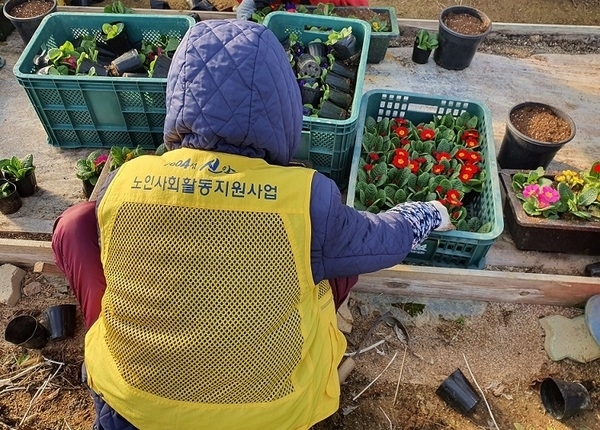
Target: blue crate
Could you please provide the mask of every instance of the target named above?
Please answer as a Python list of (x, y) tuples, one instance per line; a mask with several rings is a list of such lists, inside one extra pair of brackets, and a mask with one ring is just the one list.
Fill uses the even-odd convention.
[(402, 92), (401, 91), (377, 89), (365, 93), (362, 100), (356, 139), (353, 152), (351, 169), (347, 195), (347, 205), (354, 207), (358, 166), (361, 153), (365, 119), (369, 116), (379, 121), (385, 118), (404, 118), (416, 124), (431, 121), (434, 115), (441, 116), (450, 113), (456, 117), (465, 112), (479, 117), (479, 130), (481, 141), (482, 164), (486, 174), (483, 191), (471, 204), (470, 212), (481, 219), (483, 223), (492, 222), (492, 230), (486, 233), (466, 232), (462, 231), (432, 232), (419, 248), (410, 253), (405, 260), (406, 262), (436, 266), (476, 269), (482, 269), (485, 264), (485, 256), (495, 241), (503, 231), (504, 223), (499, 179), (495, 153), (491, 115), (489, 109), (481, 103), (470, 100), (457, 100), (444, 97)]
[(81, 13), (57, 12), (45, 17), (27, 45), (14, 67), (14, 74), (30, 100), (48, 136), (48, 144), (63, 148), (109, 148), (113, 146), (155, 148), (163, 142), (163, 127), (166, 114), (166, 78), (126, 78), (120, 77), (36, 75), (33, 57), (45, 49), (57, 48), (67, 41), (73, 41), (84, 35), (93, 35), (101, 42), (101, 24), (111, 21), (122, 21), (125, 25), (125, 30), (133, 43), (142, 41), (155, 42), (163, 35), (181, 38), (195, 22), (191, 16), (176, 15)]

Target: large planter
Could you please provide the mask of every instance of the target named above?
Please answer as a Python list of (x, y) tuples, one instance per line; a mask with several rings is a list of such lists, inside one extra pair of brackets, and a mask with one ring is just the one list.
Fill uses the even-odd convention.
[[(506, 123), (505, 132), (498, 155), (497, 160), (501, 168), (506, 169), (520, 169), (533, 170), (540, 166), (546, 169), (558, 151), (566, 144), (574, 138), (576, 130), (575, 124), (570, 116), (558, 108), (542, 103), (527, 101), (514, 106), (510, 111)], [(513, 113), (524, 107), (542, 107), (548, 109), (558, 117), (566, 121), (572, 129), (569, 137), (563, 140), (556, 142), (544, 142), (530, 137), (524, 134), (517, 129), (511, 120)]]
[(26, 2), (28, 0), (7, 0), (4, 4), (3, 11), (4, 15), (9, 19), (12, 24), (17, 30), (26, 46), (39, 26), (44, 17), (56, 11), (57, 9), (57, 0), (45, 0), (52, 4), (50, 10), (43, 14), (34, 17), (22, 18), (12, 16), (10, 13), (14, 7)]
[(500, 174), (506, 195), (504, 202), (504, 211), (505, 223), (510, 233), (516, 248), (523, 250), (577, 254), (600, 255), (600, 222), (593, 222), (570, 220), (553, 220), (541, 217), (533, 217), (526, 214), (522, 207), (522, 201), (518, 199), (512, 189), (512, 175), (519, 170), (502, 170)]
[[(11, 34), (14, 29), (14, 26), (8, 18), (3, 12), (1, 15), (0, 13), (0, 41), (5, 41), (7, 37)], [(0, 2), (0, 8), (3, 8), (4, 4), (4, 2)]]
[[(491, 20), (482, 12), (474, 8), (466, 6), (450, 6), (442, 11), (439, 18), (439, 24), (438, 37), (439, 45), (434, 54), (434, 59), (437, 64), (445, 69), (454, 70), (461, 70), (467, 68), (470, 64), (476, 52), (479, 45), (485, 38), (491, 29)], [(444, 21), (447, 16), (452, 13), (455, 14), (467, 14), (477, 18), (486, 26), (486, 30), (478, 34), (461, 34), (449, 28)]]

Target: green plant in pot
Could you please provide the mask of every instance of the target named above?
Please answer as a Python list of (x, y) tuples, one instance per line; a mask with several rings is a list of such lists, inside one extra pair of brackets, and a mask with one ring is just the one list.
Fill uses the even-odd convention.
[(131, 43), (125, 30), (125, 26), (123, 22), (115, 22), (113, 23), (104, 23), (101, 28), (103, 35), (102, 39), (114, 53), (118, 56), (126, 52), (130, 51), (133, 47), (132, 43)]
[(20, 209), (22, 205), (22, 201), (17, 191), (15, 184), (9, 181), (5, 180), (0, 180), (0, 211), (4, 214), (11, 214), (16, 212)]
[(412, 55), (412, 61), (419, 64), (426, 64), (432, 51), (438, 47), (438, 37), (437, 33), (431, 33), (424, 29), (420, 29), (417, 33), (415, 39)]
[(99, 150), (95, 150), (89, 154), (86, 158), (78, 160), (76, 166), (76, 177), (83, 181), (83, 188), (85, 196), (89, 198), (108, 159), (108, 154), (104, 154)]
[(7, 180), (15, 183), (18, 192), (21, 197), (27, 197), (34, 194), (37, 184), (35, 174), (35, 166), (33, 163), (33, 154), (29, 154), (22, 158), (15, 156), (0, 160), (0, 169)]
[(145, 154), (146, 153), (140, 145), (135, 148), (113, 146), (110, 150), (110, 172), (118, 168), (126, 162), (132, 159)]

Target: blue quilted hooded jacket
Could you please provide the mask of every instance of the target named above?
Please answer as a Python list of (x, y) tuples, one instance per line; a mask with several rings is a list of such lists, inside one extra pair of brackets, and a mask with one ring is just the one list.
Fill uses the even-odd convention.
[[(270, 163), (285, 166), (289, 164), (300, 142), (302, 123), (302, 103), (298, 86), (284, 50), (274, 33), (264, 26), (252, 22), (237, 20), (209, 20), (196, 24), (186, 35), (173, 59), (167, 85), (167, 114), (164, 133), (166, 145), (170, 148), (189, 147), (262, 158)], [(317, 172), (313, 178), (311, 206), (312, 232), (312, 269), (315, 282), (328, 279), (376, 271), (399, 263), (409, 252), (413, 238), (412, 228), (406, 220), (397, 214), (374, 214), (358, 212), (344, 204), (339, 190), (334, 181)]]
[[(164, 130), (165, 143), (169, 149), (189, 147), (262, 158), (272, 164), (288, 166), (300, 142), (302, 123), (302, 105), (298, 85), (281, 44), (269, 29), (253, 22), (232, 20), (209, 20), (198, 23), (187, 32), (174, 56), (167, 83), (167, 114)], [(315, 284), (324, 279), (349, 277), (382, 269), (400, 263), (411, 249), (414, 234), (411, 225), (400, 213), (374, 214), (356, 211), (343, 203), (340, 191), (333, 181), (318, 172), (313, 177), (310, 211), (312, 231), (311, 248), (311, 262)], [(134, 428), (99, 397), (93, 394), (97, 413), (96, 430), (128, 430)], [(333, 292), (338, 305), (348, 293), (347, 289)]]

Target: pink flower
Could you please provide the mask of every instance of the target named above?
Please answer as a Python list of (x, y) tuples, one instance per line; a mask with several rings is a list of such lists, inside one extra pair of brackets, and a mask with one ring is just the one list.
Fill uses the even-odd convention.
[(107, 161), (108, 155), (106, 154), (102, 154), (98, 156), (94, 162), (95, 165), (98, 166), (105, 163)]
[(549, 186), (541, 187), (540, 191), (537, 197), (540, 207), (546, 207), (558, 201), (560, 197), (558, 191)]
[(526, 198), (532, 197), (537, 197), (539, 193), (540, 189), (539, 185), (535, 184), (530, 184), (526, 186), (525, 186), (523, 190), (523, 196)]

